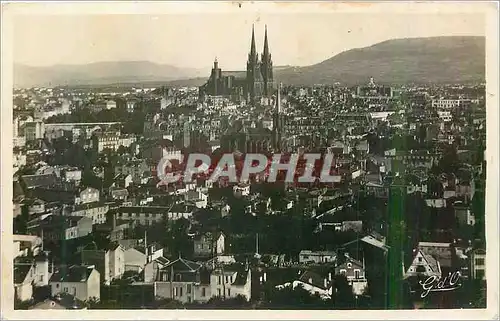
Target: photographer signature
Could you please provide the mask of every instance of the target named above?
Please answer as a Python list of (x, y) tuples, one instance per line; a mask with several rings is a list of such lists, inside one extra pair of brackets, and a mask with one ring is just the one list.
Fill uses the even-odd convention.
[(419, 283), (422, 287), (424, 291), (421, 294), (421, 298), (425, 298), (430, 292), (439, 292), (450, 291), (455, 290), (461, 287), (462, 283), (459, 283), (461, 276), (460, 272), (456, 271), (457, 272), (450, 273), (445, 277), (432, 276), (428, 277), (425, 281), (420, 281)]

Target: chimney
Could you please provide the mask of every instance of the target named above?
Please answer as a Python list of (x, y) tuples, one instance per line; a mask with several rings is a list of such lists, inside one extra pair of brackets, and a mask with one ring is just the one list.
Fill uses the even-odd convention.
[(332, 274), (330, 271), (328, 274), (328, 280), (331, 281), (332, 281)]
[(263, 279), (265, 283), (267, 280), (267, 274), (265, 271), (263, 274)]
[(328, 281), (325, 277), (324, 282), (324, 288), (326, 289), (328, 286)]

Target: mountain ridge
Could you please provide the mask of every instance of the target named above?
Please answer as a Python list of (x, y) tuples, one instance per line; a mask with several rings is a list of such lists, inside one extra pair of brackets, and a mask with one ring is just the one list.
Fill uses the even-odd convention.
[[(443, 36), (438, 37), (403, 38), (386, 40), (366, 47), (349, 49), (313, 65), (300, 67), (288, 66), (274, 66), (275, 81), (293, 85), (333, 84), (339, 82), (346, 85), (364, 83), (371, 75), (380, 83), (402, 84), (411, 83), (454, 83), (485, 82), (485, 37), (477, 36)], [(204, 69), (186, 68), (140, 60), (135, 61), (106, 61), (80, 65), (64, 64), (47, 67), (35, 67), (15, 63), (14, 74), (14, 86), (19, 87), (46, 86), (80, 86), (124, 84), (159, 83), (182, 85), (201, 85), (208, 77), (209, 73)]]

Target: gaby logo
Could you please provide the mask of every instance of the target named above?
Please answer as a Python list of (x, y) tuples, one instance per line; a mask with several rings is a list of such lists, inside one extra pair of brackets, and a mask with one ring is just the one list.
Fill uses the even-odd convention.
[(442, 292), (455, 290), (461, 287), (460, 280), (461, 276), (460, 272), (456, 271), (448, 274), (449, 275), (445, 277), (431, 276), (424, 281), (420, 281), (419, 283), (422, 287), (423, 291), (421, 294), (421, 298), (425, 298), (431, 292)]
[(208, 176), (210, 181), (216, 181), (221, 178), (226, 178), (230, 183), (247, 182), (253, 175), (263, 175), (267, 182), (275, 182), (279, 179), (288, 182), (310, 183), (319, 182), (326, 183), (339, 182), (340, 180), (333, 154), (275, 154), (268, 156), (261, 154), (252, 154), (240, 155), (231, 154), (223, 154), (221, 158), (215, 161), (210, 156), (203, 154), (189, 154), (185, 162), (185, 157), (177, 157), (169, 155), (161, 159), (157, 167), (157, 174), (160, 181), (160, 185), (173, 183), (181, 181), (190, 182), (198, 175)]

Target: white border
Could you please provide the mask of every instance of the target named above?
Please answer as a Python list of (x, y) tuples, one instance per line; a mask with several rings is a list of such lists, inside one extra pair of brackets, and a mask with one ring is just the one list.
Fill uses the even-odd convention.
[[(295, 2), (243, 2), (240, 8), (238, 2), (117, 2), (2, 3), (1, 32), (2, 49), (1, 64), (2, 79), (1, 106), (1, 146), (2, 150), (1, 169), (1, 187), (2, 202), (1, 222), (2, 264), (1, 295), (2, 319), (82, 319), (101, 320), (106, 318), (117, 319), (251, 319), (360, 319), (440, 319), (444, 317), (452, 319), (498, 319), (498, 261), (499, 257), (498, 236), (498, 158), (499, 154), (498, 145), (499, 132), (498, 65), (498, 4), (494, 2), (428, 2), (424, 3), (398, 2), (382, 3), (354, 2), (350, 3), (314, 2), (305, 3)], [(393, 310), (357, 311), (328, 310), (324, 311), (302, 311), (254, 310), (250, 311), (198, 310), (91, 310), (74, 312), (70, 311), (13, 311), (12, 262), (12, 177), (12, 85), (12, 20), (16, 14), (55, 14), (174, 14), (199, 12), (210, 13), (234, 13), (243, 11), (258, 14), (264, 11), (285, 14), (305, 12), (359, 12), (374, 13), (378, 12), (413, 13), (484, 13), (486, 18), (487, 141), (486, 224), (487, 247), (486, 270), (488, 285), (487, 309), (479, 310), (417, 310), (397, 311)]]

